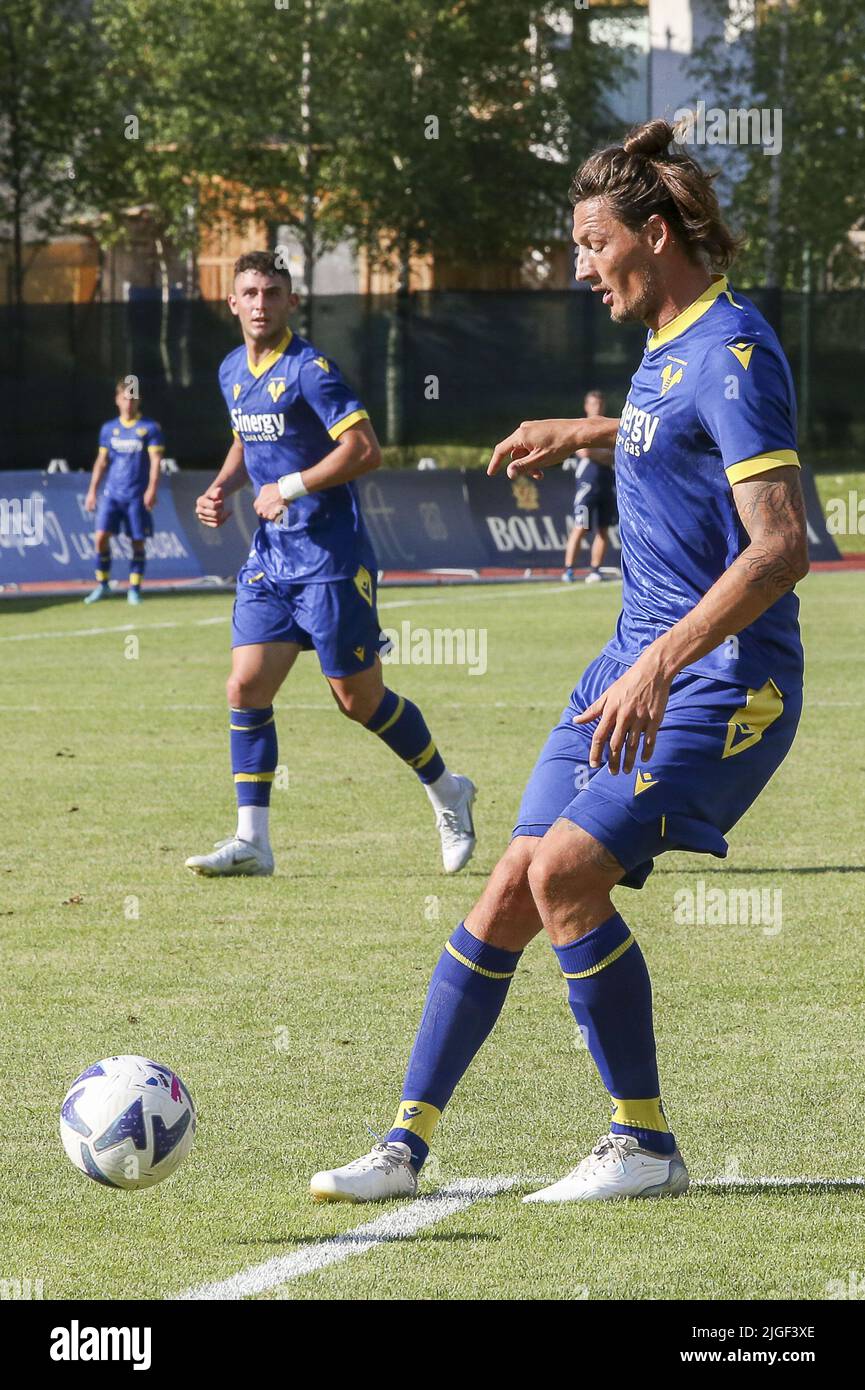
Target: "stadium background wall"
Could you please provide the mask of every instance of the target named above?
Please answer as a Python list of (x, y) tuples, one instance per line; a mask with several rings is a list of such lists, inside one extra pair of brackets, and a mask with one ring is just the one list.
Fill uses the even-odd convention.
[[(594, 296), (576, 291), (427, 292), (395, 297), (351, 295), (320, 297), (307, 306), (310, 338), (339, 365), (366, 404), (383, 444), (488, 446), (524, 419), (575, 414), (588, 387), (599, 386), (607, 392), (611, 411), (620, 408), (645, 337), (642, 327), (615, 327)], [(98, 426), (113, 414), (113, 379), (128, 372), (140, 377), (146, 410), (164, 426), (168, 452), (184, 467), (214, 467), (222, 460), (229, 439), (226, 410), (217, 387), (218, 362), (238, 343), (237, 327), (224, 303), (177, 300), (164, 306), (154, 301), (0, 307), (0, 404), (4, 425), (0, 442), (0, 469), (43, 468), (54, 457), (66, 458), (72, 468), (89, 467), (95, 454)], [(777, 328), (792, 365), (804, 414), (802, 436), (819, 447), (841, 447), (865, 438), (865, 289), (823, 294), (747, 290)], [(811, 343), (804, 363), (801, 343)]]
[[(482, 470), (376, 471), (359, 481), (364, 512), (382, 570), (396, 575), (448, 570), (479, 572), (560, 567), (570, 522), (574, 490), (573, 474), (551, 471), (540, 485), (528, 479), (488, 478), (483, 469)], [(94, 564), (93, 517), (84, 510), (87, 475), (10, 471), (0, 475), (0, 592), (13, 593), (21, 586), (48, 585), (58, 588), (92, 580)], [(190, 471), (164, 477), (153, 517), (155, 534), (147, 543), (147, 581), (199, 582), (207, 578), (231, 581), (246, 557), (257, 521), (249, 488), (232, 498), (233, 517), (218, 531), (202, 527), (195, 519), (194, 502), (213, 474)], [(826, 529), (810, 471), (803, 472), (808, 509), (811, 559), (838, 560), (838, 552)], [(130, 558), (130, 542), (123, 536), (113, 543), (122, 560)], [(611, 561), (619, 560), (618, 537), (613, 529)], [(121, 562), (114, 576), (125, 581), (127, 571)]]

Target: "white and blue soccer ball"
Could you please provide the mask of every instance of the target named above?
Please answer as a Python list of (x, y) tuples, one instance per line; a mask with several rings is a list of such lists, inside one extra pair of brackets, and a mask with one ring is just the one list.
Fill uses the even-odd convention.
[(192, 1148), (196, 1124), (195, 1108), (186, 1087), (172, 1069), (140, 1056), (124, 1055), (107, 1058), (88, 1067), (72, 1084), (61, 1107), (60, 1131), (63, 1145), (71, 1163), (90, 1178), (105, 1185), (125, 1189), (143, 1189), (159, 1183), (175, 1171)]

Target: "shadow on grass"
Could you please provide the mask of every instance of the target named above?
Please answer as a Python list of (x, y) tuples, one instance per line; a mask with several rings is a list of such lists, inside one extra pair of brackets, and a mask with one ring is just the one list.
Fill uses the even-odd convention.
[(258, 1238), (230, 1242), (232, 1246), (278, 1246), (282, 1248), (289, 1246), (312, 1246), (324, 1244), (334, 1245), (338, 1244), (364, 1246), (373, 1241), (375, 1245), (391, 1243), (404, 1243), (408, 1240), (422, 1239), (443, 1243), (456, 1243), (481, 1241), (498, 1242), (502, 1237), (489, 1233), (438, 1233), (421, 1228), (411, 1236), (379, 1234), (372, 1237), (352, 1231), (330, 1235), (287, 1235), (270, 1239)]
[(865, 1178), (820, 1178), (816, 1177), (780, 1178), (757, 1177), (753, 1178), (724, 1178), (705, 1180), (694, 1180), (691, 1188), (702, 1194), (728, 1196), (738, 1194), (750, 1195), (776, 1193), (787, 1195), (800, 1192), (831, 1193), (865, 1191)]
[(805, 875), (809, 874), (852, 873), (861, 874), (865, 873), (865, 865), (804, 866), (790, 867), (776, 864), (769, 867), (747, 867), (731, 866), (714, 869), (702, 866), (682, 869), (664, 868), (655, 868), (654, 873), (677, 876), (698, 875), (703, 877), (716, 876), (724, 876), (732, 874), (749, 875), (769, 874), (776, 875), (780, 873)]

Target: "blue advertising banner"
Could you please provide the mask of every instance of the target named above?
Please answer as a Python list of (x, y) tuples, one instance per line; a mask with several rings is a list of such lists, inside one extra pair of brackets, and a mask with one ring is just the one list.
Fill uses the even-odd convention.
[[(0, 472), (0, 585), (93, 580), (95, 557), (93, 534), (94, 517), (84, 507), (89, 474), (49, 474), (31, 471)], [(178, 516), (168, 478), (163, 478), (153, 516), (154, 535), (145, 543), (149, 577), (160, 579), (195, 579), (203, 573), (183, 524)], [(131, 558), (132, 544), (125, 535), (112, 540), (112, 555), (119, 561), (114, 578), (126, 579), (123, 561)]]
[(390, 471), (379, 470), (360, 479), (358, 484), (364, 516), (380, 567), (385, 570), (478, 569), (488, 564), (487, 549), (475, 525), (468, 503), (468, 474), (458, 470)]
[[(573, 514), (575, 482), (573, 472), (551, 471), (542, 480), (489, 478), (480, 470), (376, 471), (358, 481), (364, 514), (381, 570), (404, 572), (546, 569), (560, 567)], [(18, 471), (0, 473), (0, 587), (90, 581), (94, 571), (93, 516), (83, 508), (90, 475)], [(231, 497), (232, 518), (218, 531), (202, 527), (195, 517), (195, 500), (211, 481), (214, 473), (190, 472), (163, 477), (153, 518), (154, 534), (147, 542), (148, 578), (170, 582), (202, 580), (210, 576), (230, 581), (246, 559), (257, 522), (250, 487)], [(826, 525), (812, 475), (803, 469), (811, 560), (836, 562), (840, 556)], [(113, 577), (124, 581), (132, 545), (123, 535), (112, 542), (116, 564)], [(608, 564), (620, 562), (618, 529), (610, 527)], [(588, 536), (576, 564), (586, 564)]]
[[(490, 479), (482, 472), (466, 474), (469, 504), (473, 520), (485, 547), (485, 566), (544, 568), (562, 566), (568, 536), (573, 524), (573, 511), (576, 485), (574, 472), (556, 469), (548, 471), (541, 481), (523, 476), (511, 481), (504, 473)], [(618, 530), (613, 526), (609, 530), (609, 546), (606, 563), (617, 565), (620, 557)], [(578, 565), (585, 564), (591, 536), (584, 537), (582, 554), (577, 560)]]

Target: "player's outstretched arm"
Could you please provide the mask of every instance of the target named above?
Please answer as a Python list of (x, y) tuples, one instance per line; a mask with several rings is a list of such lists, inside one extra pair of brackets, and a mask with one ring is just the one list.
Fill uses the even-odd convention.
[(254, 505), (258, 515), (267, 520), (278, 520), (286, 505), (297, 497), (350, 482), (380, 466), (381, 454), (377, 438), (369, 421), (363, 420), (346, 430), (339, 438), (334, 449), (310, 468), (286, 475), (278, 484), (268, 484), (260, 490)]
[(202, 524), (215, 528), (221, 526), (233, 514), (225, 508), (225, 498), (237, 491), (249, 481), (244, 459), (242, 442), (238, 439), (234, 439), (229, 449), (222, 467), (210, 487), (197, 499), (195, 508), (197, 517)]
[(106, 471), (108, 464), (108, 450), (100, 445), (94, 463), (89, 486), (85, 501), (85, 507), (88, 512), (96, 509), (98, 487)]
[(511, 479), (526, 473), (534, 477), (541, 477), (544, 468), (559, 465), (579, 448), (614, 448), (619, 422), (618, 418), (596, 416), (573, 419), (554, 419), (524, 422), (510, 435), (495, 446), (487, 470), (489, 476), (499, 472), (503, 464), (507, 463), (507, 474)]
[(573, 722), (599, 721), (591, 746), (590, 765), (600, 766), (604, 747), (608, 744), (610, 771), (631, 771), (642, 739), (642, 760), (651, 757), (673, 679), (680, 671), (750, 625), (809, 571), (806, 511), (797, 467), (783, 466), (733, 485), (734, 500), (750, 543), (687, 615), (642, 652), (636, 663)]

